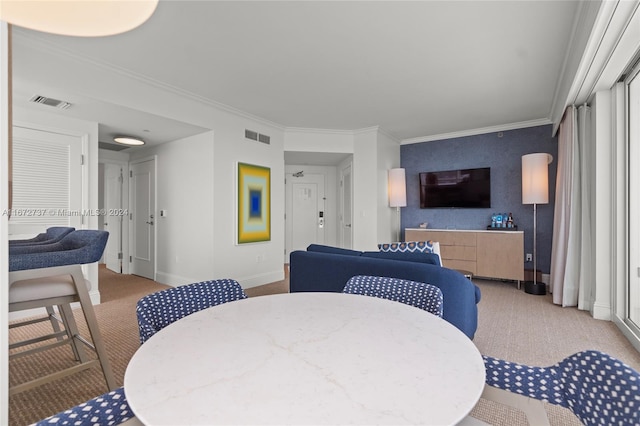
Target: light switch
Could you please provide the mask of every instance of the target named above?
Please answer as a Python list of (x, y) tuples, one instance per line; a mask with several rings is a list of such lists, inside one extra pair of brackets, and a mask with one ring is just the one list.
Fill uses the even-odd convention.
[(167, 217), (168, 212), (166, 211), (168, 210), (163, 210), (165, 209), (161, 210), (160, 211), (160, 217)]

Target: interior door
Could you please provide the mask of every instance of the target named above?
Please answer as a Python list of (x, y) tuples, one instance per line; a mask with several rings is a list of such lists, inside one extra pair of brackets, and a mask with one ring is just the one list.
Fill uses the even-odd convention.
[(130, 177), (131, 192), (130, 215), (132, 241), (130, 253), (131, 273), (155, 280), (155, 160), (148, 160), (131, 164)]
[(296, 176), (292, 174), (287, 174), (286, 179), (287, 200), (286, 205), (286, 232), (287, 250), (286, 257), (287, 261), (291, 251), (298, 250), (304, 250), (310, 244), (324, 244), (325, 236), (325, 177), (321, 174), (305, 174)]
[(353, 233), (352, 222), (352, 174), (351, 165), (349, 165), (341, 170), (341, 194), (342, 206), (340, 226), (342, 246), (344, 248), (352, 248)]
[(106, 267), (112, 271), (122, 273), (121, 257), (122, 251), (122, 222), (124, 212), (122, 208), (122, 167), (117, 164), (104, 163), (104, 221), (103, 225), (105, 230), (109, 232), (109, 238), (105, 250), (105, 259)]

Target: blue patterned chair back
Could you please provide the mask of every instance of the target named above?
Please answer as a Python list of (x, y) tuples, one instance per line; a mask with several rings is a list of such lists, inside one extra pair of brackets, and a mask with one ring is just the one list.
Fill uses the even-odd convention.
[(109, 235), (108, 231), (94, 230), (74, 230), (59, 241), (51, 244), (14, 246), (9, 248), (9, 271), (16, 271), (68, 265), (87, 264), (99, 261), (103, 254)]
[(213, 306), (233, 301), (248, 298), (237, 281), (230, 279), (220, 279), (185, 285), (161, 291), (145, 296), (138, 301), (136, 310), (140, 335), (140, 343), (142, 344), (157, 332), (174, 322), (188, 315)]
[(549, 367), (537, 367), (514, 363), (483, 355), (486, 369), (486, 383), (491, 386), (528, 397), (569, 408), (585, 425), (640, 425), (640, 373), (610, 355), (592, 350), (576, 353)]
[(33, 245), (48, 244), (56, 242), (60, 240), (64, 237), (76, 229), (72, 227), (50, 227), (43, 233), (41, 233), (34, 237), (29, 239), (9, 240), (9, 246), (28, 245)]
[(442, 318), (443, 312), (443, 296), (441, 290), (437, 287), (429, 284), (396, 278), (373, 276), (358, 275), (353, 277), (348, 280), (343, 290), (343, 293), (356, 294), (376, 297), (399, 302), (419, 308), (438, 316)]
[(77, 426), (105, 426), (118, 425), (134, 417), (135, 415), (130, 408), (125, 396), (124, 388), (120, 387), (67, 410), (61, 412), (35, 423), (33, 426), (49, 426), (53, 425), (62, 426), (72, 425)]

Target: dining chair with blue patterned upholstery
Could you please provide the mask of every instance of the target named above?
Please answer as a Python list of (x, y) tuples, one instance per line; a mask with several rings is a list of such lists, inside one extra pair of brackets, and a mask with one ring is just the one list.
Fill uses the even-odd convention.
[(129, 425), (141, 424), (136, 418), (129, 405), (126, 398), (123, 386), (94, 398), (69, 409), (60, 412), (35, 423), (31, 426), (49, 426), (53, 425), (60, 426), (111, 426), (120, 425), (126, 422)]
[(442, 318), (443, 312), (443, 296), (441, 290), (436, 286), (424, 283), (396, 278), (361, 275), (350, 277), (343, 290), (343, 293), (364, 295), (376, 297), (399, 302), (419, 308), (431, 313)]
[(640, 373), (616, 358), (597, 350), (588, 350), (574, 354), (549, 367), (538, 367), (515, 363), (483, 355), (486, 371), (486, 383), (483, 398), (518, 408), (525, 413), (530, 424), (535, 425), (549, 425), (548, 419), (542, 401), (567, 408), (573, 412), (584, 425), (640, 425)]
[(140, 336), (141, 345), (161, 329), (186, 316), (210, 307), (229, 302), (247, 298), (245, 293), (239, 283), (232, 279), (219, 279), (184, 285), (153, 293), (142, 298), (137, 303), (136, 310)]

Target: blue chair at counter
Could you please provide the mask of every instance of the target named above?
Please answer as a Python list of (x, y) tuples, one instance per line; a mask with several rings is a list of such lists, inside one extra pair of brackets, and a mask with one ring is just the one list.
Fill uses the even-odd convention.
[[(20, 247), (20, 253), (9, 253), (9, 312), (45, 307), (53, 313), (52, 306), (57, 306), (61, 317), (60, 321), (64, 326), (64, 331), (59, 331), (54, 326), (54, 332), (48, 335), (10, 344), (10, 359), (68, 344), (72, 347), (75, 358), (81, 362), (70, 367), (46, 376), (13, 386), (9, 390), (10, 395), (18, 393), (97, 365), (101, 367), (108, 389), (112, 390), (117, 388), (101, 336), (82, 270), (80, 265), (94, 263), (102, 257), (108, 237), (108, 232), (96, 230), (75, 230), (56, 243)], [(70, 305), (74, 302), (80, 302), (92, 343), (80, 335)], [(34, 320), (11, 323), (10, 328), (19, 327), (41, 321), (53, 320), (50, 316)], [(57, 340), (30, 350), (24, 348), (36, 341), (47, 341), (53, 339)], [(84, 350), (85, 346), (93, 350), (97, 353), (97, 360), (87, 356)], [(25, 349), (17, 353), (17, 349)]]
[(24, 245), (35, 245), (55, 243), (55, 242), (59, 241), (67, 235), (76, 229), (72, 227), (50, 227), (43, 233), (41, 233), (34, 237), (29, 239), (23, 239), (9, 240), (9, 247)]

